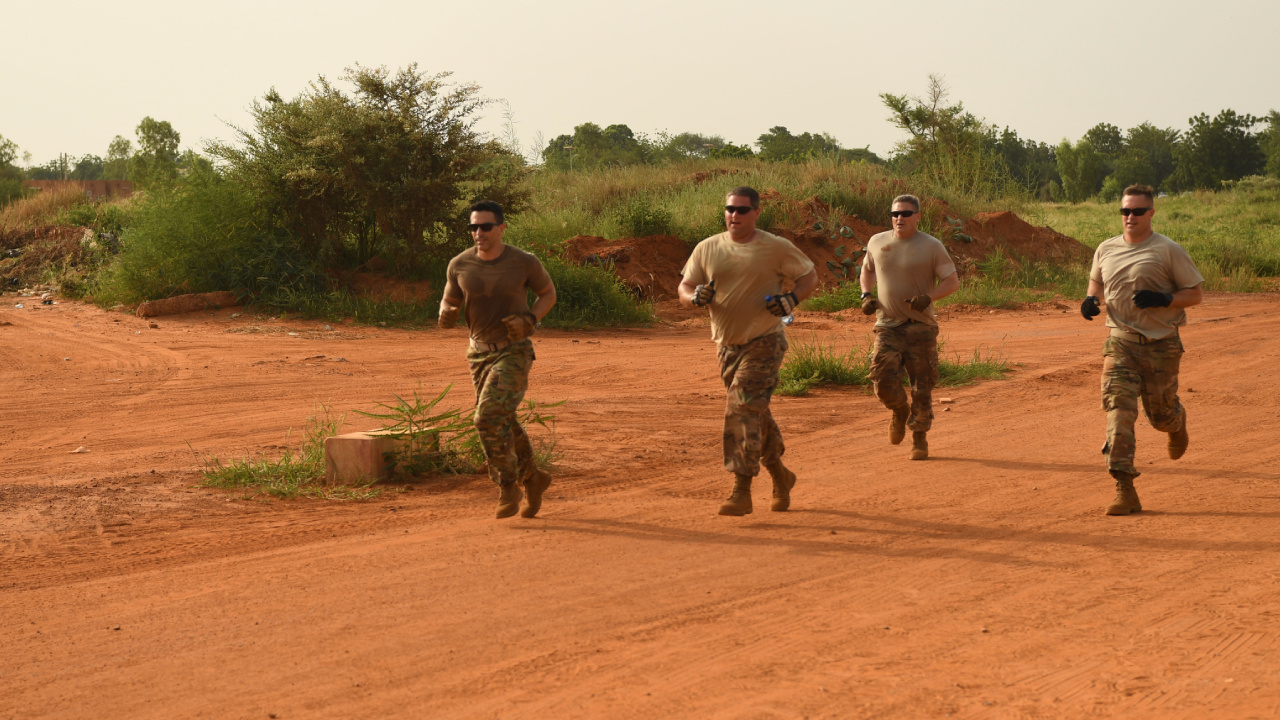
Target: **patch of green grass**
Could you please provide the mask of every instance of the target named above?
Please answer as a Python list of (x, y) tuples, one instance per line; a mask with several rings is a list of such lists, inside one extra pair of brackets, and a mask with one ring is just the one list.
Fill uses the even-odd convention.
[[(871, 386), (870, 366), (874, 351), (874, 342), (869, 338), (860, 346), (856, 345), (843, 354), (830, 342), (811, 337), (809, 341), (796, 342), (788, 354), (779, 373), (779, 384), (775, 394), (790, 396), (804, 395), (812, 388), (823, 384), (836, 385)], [(968, 384), (983, 379), (1001, 379), (1011, 369), (1003, 354), (976, 348), (969, 359), (962, 359), (957, 353), (952, 360), (944, 352), (945, 342), (939, 342), (939, 386), (955, 386)]]
[(206, 457), (202, 486), (226, 489), (243, 489), (280, 498), (308, 497), (332, 499), (368, 499), (377, 495), (380, 491), (369, 487), (374, 481), (344, 486), (328, 486), (324, 485), (325, 461), (324, 440), (336, 434), (344, 419), (341, 415), (334, 417), (325, 407), (323, 415), (318, 414), (307, 419), (304, 440), (298, 448), (286, 448), (284, 453), (276, 457), (263, 453), (226, 462), (212, 455)]
[(543, 262), (556, 287), (557, 303), (542, 321), (544, 328), (583, 328), (640, 325), (650, 323), (653, 316), (651, 304), (639, 300), (608, 271), (599, 267), (581, 266), (553, 257), (543, 258)]
[[(1207, 281), (1207, 289), (1252, 292), (1268, 289), (1272, 284), (1262, 279), (1280, 276), (1280, 181), (1266, 178), (1247, 178), (1221, 191), (1199, 191), (1157, 198), (1153, 228), (1186, 248)], [(1117, 203), (1090, 201), (1078, 204), (1044, 204), (1041, 216), (1044, 223), (1095, 248), (1104, 240), (1119, 235), (1122, 230)]]
[(856, 283), (850, 282), (821, 290), (803, 301), (800, 306), (801, 309), (821, 312), (835, 312), (849, 308), (861, 308), (861, 287)]
[(439, 304), (439, 290), (435, 291), (436, 297), (425, 301), (409, 302), (386, 299), (378, 300), (360, 297), (346, 290), (323, 292), (304, 289), (280, 288), (274, 292), (254, 301), (252, 307), (271, 311), (296, 313), (305, 318), (320, 319), (330, 322), (337, 322), (348, 318), (357, 324), (411, 327), (435, 326), (438, 318)]

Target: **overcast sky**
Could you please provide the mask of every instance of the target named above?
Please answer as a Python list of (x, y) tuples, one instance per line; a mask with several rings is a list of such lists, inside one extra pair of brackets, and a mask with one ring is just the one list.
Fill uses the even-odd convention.
[[(510, 102), (525, 146), (540, 132), (548, 139), (584, 122), (625, 123), (638, 133), (695, 131), (746, 144), (776, 124), (797, 132), (830, 132), (846, 147), (868, 146), (883, 157), (901, 137), (878, 97), (881, 92), (924, 94), (929, 73), (944, 75), (953, 97), (971, 111), (1026, 138), (1055, 143), (1104, 121), (1126, 128), (1144, 121), (1184, 130), (1190, 115), (1229, 108), (1258, 115), (1280, 107), (1280, 3), (1275, 0), (1170, 0), (1144, 3), (983, 0), (887, 2), (706, 2), (698, 0), (609, 3), (570, 0), (485, 2), (278, 0), (49, 2), (5, 0), (0, 45), (0, 132), (42, 164), (61, 153), (103, 155), (116, 133), (130, 137), (144, 115), (172, 122), (185, 146), (200, 149), (204, 140), (232, 136), (225, 123), (248, 124), (247, 107), (271, 87), (292, 98), (320, 74), (336, 79), (352, 63), (395, 69), (414, 62), (429, 72), (452, 71), (456, 80), (479, 83), (485, 96)], [(501, 129), (500, 111), (493, 107), (481, 127), (496, 134)]]

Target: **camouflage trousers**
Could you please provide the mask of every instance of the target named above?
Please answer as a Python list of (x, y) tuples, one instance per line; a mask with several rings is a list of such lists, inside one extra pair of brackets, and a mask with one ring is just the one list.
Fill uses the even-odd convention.
[(1104, 344), (1104, 358), (1101, 387), (1103, 409), (1107, 412), (1107, 440), (1103, 450), (1107, 457), (1109, 471), (1137, 476), (1134, 460), (1136, 446), (1135, 431), (1139, 397), (1152, 427), (1162, 432), (1176, 432), (1184, 426), (1185, 413), (1177, 394), (1179, 369), (1184, 347), (1176, 334), (1167, 338), (1145, 344), (1109, 336)]
[[(876, 394), (884, 405), (891, 410), (910, 409), (907, 425), (912, 431), (926, 432), (930, 430), (934, 415), (932, 408), (932, 390), (939, 380), (937, 338), (939, 330), (937, 326), (916, 322), (909, 322), (893, 327), (876, 327), (874, 352), (870, 369), (870, 375)], [(910, 401), (902, 383), (904, 372), (910, 382)]]
[(517, 413), (527, 389), (529, 373), (535, 357), (532, 342), (528, 339), (496, 351), (469, 351), (466, 355), (476, 392), (476, 408), (473, 421), (487, 461), (489, 477), (500, 486), (521, 481), (535, 470), (533, 449), (527, 435), (518, 422)]
[(727, 390), (723, 438), (724, 467), (729, 472), (754, 476), (758, 474), (761, 464), (771, 468), (778, 463), (785, 449), (779, 429), (771, 414), (769, 406), (772, 394), (778, 383), (778, 375), (788, 344), (784, 333), (778, 332), (758, 337), (742, 345), (720, 347), (718, 354), (721, 376)]

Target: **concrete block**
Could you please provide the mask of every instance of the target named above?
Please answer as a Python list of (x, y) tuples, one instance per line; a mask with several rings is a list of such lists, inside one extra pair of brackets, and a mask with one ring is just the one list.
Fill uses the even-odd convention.
[(387, 436), (383, 430), (351, 433), (330, 437), (325, 440), (326, 480), (328, 484), (349, 484), (371, 477), (383, 480), (388, 479), (388, 467), (385, 456), (407, 439)]

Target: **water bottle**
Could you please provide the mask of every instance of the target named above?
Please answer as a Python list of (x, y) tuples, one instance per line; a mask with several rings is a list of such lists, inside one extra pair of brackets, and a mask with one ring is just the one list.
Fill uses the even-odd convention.
[[(795, 320), (794, 313), (781, 317), (781, 322), (785, 325), (790, 326)], [(765, 302), (768, 303), (772, 301), (773, 297), (772, 295), (766, 295)]]

